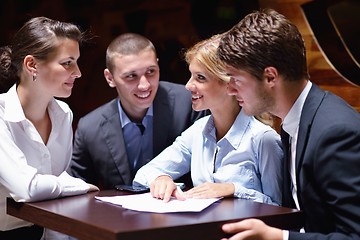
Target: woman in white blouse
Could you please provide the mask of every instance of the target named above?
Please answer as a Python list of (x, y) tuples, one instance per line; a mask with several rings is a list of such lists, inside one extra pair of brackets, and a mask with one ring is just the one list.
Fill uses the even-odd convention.
[[(221, 35), (216, 35), (208, 39), (200, 42), (185, 52), (185, 58), (188, 64), (191, 75), (186, 87), (192, 94), (192, 103), (193, 109), (198, 111), (207, 109), (211, 110), (211, 115), (198, 120), (178, 137), (171, 146), (167, 148), (151, 161), (137, 172), (134, 181), (134, 185), (144, 185), (150, 187), (151, 194), (156, 198), (162, 199), (166, 202), (170, 200), (171, 196), (181, 199), (190, 198), (208, 198), (233, 196), (271, 204), (280, 205), (282, 196), (282, 176), (283, 156), (280, 138), (276, 131), (269, 126), (259, 121), (254, 116), (248, 116), (242, 111), (236, 98), (227, 94), (227, 83), (230, 79), (224, 72), (222, 63), (218, 61), (216, 53)], [(194, 187), (183, 194), (178, 191), (173, 181), (190, 171)]]
[(20, 239), (24, 236), (28, 239), (40, 239), (43, 233), (42, 229), (27, 222), (6, 214), (6, 198), (11, 197), (20, 202), (28, 202), (86, 193), (92, 190), (99, 190), (96, 186), (90, 185), (79, 179), (71, 177), (65, 172), (70, 162), (72, 153), (72, 113), (67, 104), (53, 97), (65, 98), (70, 96), (76, 78), (81, 76), (77, 61), (80, 55), (79, 44), (84, 34), (73, 24), (56, 21), (43, 17), (37, 17), (29, 20), (14, 36), (12, 44), (0, 49), (0, 86), (10, 88), (6, 93), (0, 94), (0, 235), (0, 239)]

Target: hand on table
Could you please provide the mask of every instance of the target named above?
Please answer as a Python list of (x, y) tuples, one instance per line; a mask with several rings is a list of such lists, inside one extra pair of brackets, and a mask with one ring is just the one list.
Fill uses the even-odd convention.
[(235, 189), (234, 185), (231, 183), (212, 183), (209, 182), (202, 184), (191, 189), (186, 192), (185, 193), (185, 197), (188, 198), (215, 198), (222, 197), (233, 196)]
[(92, 184), (90, 184), (88, 183), (89, 188), (88, 192), (97, 191), (99, 191), (99, 188), (96, 186)]
[(150, 188), (151, 195), (155, 198), (161, 199), (165, 202), (169, 202), (169, 201), (171, 197), (172, 196), (179, 200), (185, 200), (184, 193), (180, 190), (177, 187), (172, 179), (168, 176), (159, 176), (151, 183)]
[(221, 240), (283, 240), (282, 230), (275, 228), (269, 226), (260, 220), (256, 219), (248, 219), (237, 222), (225, 224), (221, 227), (223, 231), (228, 234), (234, 234), (231, 238), (224, 238)]

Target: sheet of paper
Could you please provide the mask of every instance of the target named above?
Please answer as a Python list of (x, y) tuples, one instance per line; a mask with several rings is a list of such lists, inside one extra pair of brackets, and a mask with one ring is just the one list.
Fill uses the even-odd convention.
[(121, 196), (101, 197), (95, 196), (96, 199), (113, 204), (120, 205), (125, 208), (137, 211), (153, 212), (158, 213), (184, 212), (199, 212), (219, 200), (219, 198), (203, 199), (187, 199), (183, 201), (173, 198), (172, 197), (168, 203), (164, 203), (162, 200), (158, 199), (152, 197), (150, 193), (144, 193), (142, 194), (138, 194)]

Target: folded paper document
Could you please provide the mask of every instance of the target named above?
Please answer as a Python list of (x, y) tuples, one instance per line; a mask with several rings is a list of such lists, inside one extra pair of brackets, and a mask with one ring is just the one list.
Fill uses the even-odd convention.
[(159, 199), (153, 198), (150, 193), (142, 193), (144, 194), (127, 195), (121, 196), (101, 197), (95, 196), (96, 199), (113, 204), (120, 205), (124, 208), (133, 210), (138, 211), (151, 212), (160, 213), (183, 212), (199, 212), (206, 208), (221, 198), (199, 199), (187, 199), (183, 201), (172, 198), (166, 203)]

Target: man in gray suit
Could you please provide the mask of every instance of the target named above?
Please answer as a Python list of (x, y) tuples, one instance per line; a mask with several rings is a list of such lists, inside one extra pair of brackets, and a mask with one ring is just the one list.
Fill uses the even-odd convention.
[(104, 71), (104, 75), (109, 86), (116, 89), (119, 94), (117, 98), (101, 106), (80, 119), (75, 133), (72, 163), (70, 168), (71, 174), (97, 186), (101, 189), (111, 189), (120, 184), (131, 184), (136, 172), (140, 167), (148, 162), (173, 142), (178, 135), (200, 117), (205, 116), (207, 112), (196, 112), (192, 110), (191, 101), (191, 94), (185, 89), (184, 85), (167, 82), (159, 81), (160, 73), (155, 47), (150, 40), (138, 34), (127, 33), (119, 36), (112, 41), (108, 47), (106, 54), (106, 63), (107, 67)]

